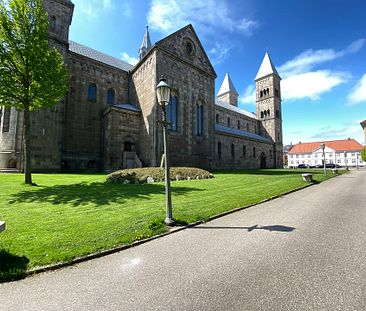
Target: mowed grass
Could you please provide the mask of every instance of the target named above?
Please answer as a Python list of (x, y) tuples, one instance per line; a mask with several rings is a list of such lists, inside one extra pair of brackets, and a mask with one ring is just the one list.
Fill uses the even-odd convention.
[[(105, 182), (106, 174), (33, 174), (33, 181), (39, 186), (27, 186), (23, 184), (23, 174), (0, 174), (0, 220), (6, 221), (6, 231), (0, 234), (0, 281), (20, 276), (28, 269), (60, 262), (68, 262), (78, 257), (123, 245), (167, 231), (163, 223), (165, 216), (165, 183), (143, 184), (113, 184)], [(173, 217), (181, 224), (190, 223), (200, 220), (206, 220), (211, 216), (265, 199), (305, 185), (301, 177), (302, 170), (239, 170), (214, 172), (214, 179), (172, 182)], [(315, 179), (319, 182), (325, 179), (321, 170), (313, 170)]]

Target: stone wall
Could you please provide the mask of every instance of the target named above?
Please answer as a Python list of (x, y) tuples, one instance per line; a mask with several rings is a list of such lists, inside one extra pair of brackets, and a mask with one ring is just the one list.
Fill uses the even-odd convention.
[[(171, 54), (159, 49), (157, 52), (157, 77), (161, 74), (165, 75), (167, 82), (171, 87), (173, 92), (178, 98), (178, 124), (177, 131), (169, 131), (168, 135), (168, 139), (170, 154), (170, 161), (173, 166), (191, 166), (205, 168), (211, 168), (212, 164), (214, 115), (214, 81), (215, 77), (211, 74)], [(203, 128), (202, 135), (197, 135), (196, 124), (196, 105), (201, 105), (203, 110)], [(160, 158), (163, 152), (162, 133), (161, 127), (159, 127), (157, 137), (157, 150), (158, 158)], [(161, 119), (161, 109), (158, 113), (158, 118)], [(180, 51), (178, 45), (176, 50)]]
[(111, 107), (106, 110), (104, 114), (104, 133), (103, 156), (103, 171), (113, 171), (127, 167), (127, 163), (124, 163), (123, 158), (123, 153), (126, 151), (130, 151), (135, 152), (137, 156), (140, 156), (140, 145), (139, 141), (140, 133), (140, 120), (141, 116), (140, 112), (131, 111), (115, 107)]
[[(262, 163), (263, 167), (268, 168), (274, 168), (274, 147), (273, 143), (267, 143), (255, 140), (248, 139), (233, 135), (228, 135), (220, 133), (215, 133), (215, 160), (214, 169), (227, 169), (250, 168), (261, 168), (261, 157), (264, 157), (266, 163)], [(221, 145), (221, 152), (218, 150), (220, 149), (219, 145)]]
[(141, 109), (140, 130), (140, 153), (143, 163), (147, 166), (154, 166), (158, 165), (158, 161), (156, 157), (154, 146), (155, 146), (157, 125), (156, 113), (157, 109), (155, 90), (157, 84), (156, 71), (156, 52), (154, 51), (151, 53), (147, 54), (143, 60), (136, 66), (132, 72), (132, 82), (130, 86), (130, 99), (131, 103), (136, 104)]
[[(128, 99), (128, 73), (119, 69), (106, 65), (85, 57), (70, 52), (68, 65), (71, 75), (69, 91), (66, 102), (65, 121), (63, 143), (62, 161), (64, 169), (82, 169), (98, 170), (102, 169), (102, 148), (103, 127), (102, 120), (103, 112), (108, 108), (107, 99), (107, 90), (112, 88), (115, 92), (115, 103), (125, 103)], [(97, 89), (95, 101), (88, 99), (88, 86), (95, 83)]]

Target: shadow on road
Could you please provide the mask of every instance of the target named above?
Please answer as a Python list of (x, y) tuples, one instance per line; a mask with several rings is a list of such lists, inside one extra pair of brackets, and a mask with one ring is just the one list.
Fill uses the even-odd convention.
[(264, 230), (272, 232), (272, 231), (283, 232), (291, 232), (295, 230), (295, 229), (296, 228), (287, 226), (279, 225), (273, 225), (263, 226), (255, 225), (250, 227), (246, 226), (200, 226), (189, 228), (192, 229), (219, 229), (224, 230), (233, 229), (246, 230), (250, 232), (254, 230)]

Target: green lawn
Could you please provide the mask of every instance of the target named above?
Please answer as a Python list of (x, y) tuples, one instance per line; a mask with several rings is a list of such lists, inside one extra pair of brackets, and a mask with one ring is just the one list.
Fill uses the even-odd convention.
[[(33, 181), (39, 186), (27, 186), (22, 184), (23, 174), (0, 174), (0, 220), (6, 221), (6, 231), (0, 234), (0, 280), (9, 278), (13, 275), (19, 275), (27, 269), (58, 262), (67, 262), (77, 257), (122, 245), (166, 231), (163, 221), (165, 217), (165, 192), (164, 183), (146, 184), (129, 184), (125, 185), (104, 183), (106, 175), (102, 174), (33, 174)], [(214, 174), (215, 178), (207, 180), (178, 181), (172, 183), (173, 217), (183, 224), (207, 219), (211, 216), (242, 206), (248, 205), (305, 185), (300, 175), (305, 170), (242, 170), (238, 171), (221, 171)], [(315, 181), (323, 181), (324, 177), (321, 170), (315, 170)]]

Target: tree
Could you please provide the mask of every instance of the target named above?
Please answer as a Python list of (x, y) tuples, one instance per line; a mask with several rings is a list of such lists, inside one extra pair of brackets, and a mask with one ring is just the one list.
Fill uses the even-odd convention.
[(24, 112), (24, 161), (25, 183), (32, 184), (31, 165), (30, 120), (31, 112), (38, 109), (50, 107), (58, 103), (65, 96), (67, 89), (67, 83), (69, 75), (61, 55), (55, 48), (50, 47), (47, 38), (49, 25), (47, 15), (43, 8), (42, 0), (0, 0), (0, 106), (13, 107)]
[(366, 146), (362, 149), (361, 154), (361, 159), (366, 162)]

